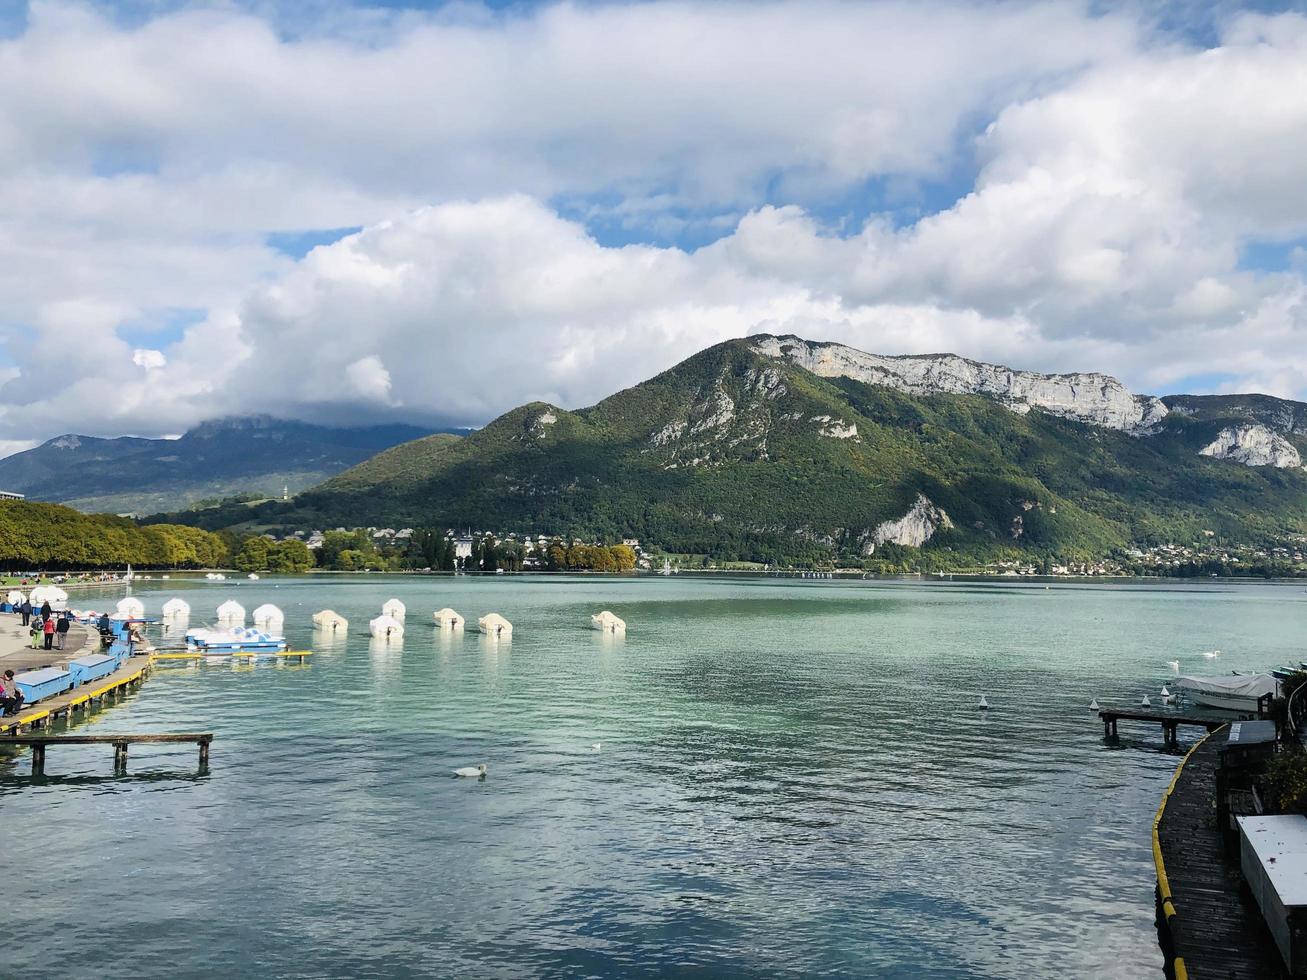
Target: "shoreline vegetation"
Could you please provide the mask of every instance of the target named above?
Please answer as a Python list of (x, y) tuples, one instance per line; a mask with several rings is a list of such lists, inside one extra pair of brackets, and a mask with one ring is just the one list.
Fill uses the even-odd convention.
[(451, 533), (441, 528), (407, 529), (408, 538), (380, 540), (363, 528), (327, 530), (313, 549), (300, 537), (231, 530), (209, 531), (186, 525), (143, 523), (111, 515), (88, 515), (59, 504), (0, 500), (0, 577), (30, 577), (34, 571), (81, 575), (120, 571), (130, 565), (141, 572), (228, 570), (266, 574), (298, 574), (307, 572), (469, 574), (550, 573), (657, 574), (665, 562), (676, 574), (803, 576), (850, 578), (910, 576), (1080, 580), (1303, 579), (1307, 574), (1303, 542), (1295, 539), (1287, 544), (1237, 545), (1210, 539), (1190, 546), (1165, 544), (1145, 550), (1131, 549), (1092, 561), (1073, 561), (1054, 553), (1016, 553), (1009, 550), (987, 561), (948, 548), (885, 546), (874, 559), (832, 555), (807, 561), (765, 563), (622, 544), (586, 543), (564, 535), (541, 536), (535, 540), (482, 532), (465, 541), (471, 553), (458, 556)]

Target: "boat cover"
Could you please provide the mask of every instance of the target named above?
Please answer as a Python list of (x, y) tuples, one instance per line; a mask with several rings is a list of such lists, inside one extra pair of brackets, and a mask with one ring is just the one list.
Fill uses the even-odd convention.
[(1232, 674), (1207, 677), (1180, 676), (1175, 683), (1177, 687), (1193, 691), (1228, 697), (1239, 697), (1255, 700), (1268, 694), (1275, 695), (1278, 690), (1278, 680), (1270, 674)]

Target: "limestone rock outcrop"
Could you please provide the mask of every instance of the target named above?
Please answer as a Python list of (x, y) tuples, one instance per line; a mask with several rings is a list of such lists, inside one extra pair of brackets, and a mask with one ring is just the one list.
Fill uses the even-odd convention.
[(1167, 415), (1168, 409), (1158, 398), (1133, 394), (1115, 378), (1095, 373), (1047, 375), (973, 361), (952, 354), (892, 356), (870, 354), (837, 344), (815, 343), (792, 336), (777, 337), (765, 336), (754, 339), (754, 349), (758, 354), (791, 362), (821, 377), (844, 377), (917, 395), (942, 394), (978, 394), (988, 396), (1021, 415), (1035, 408), (1050, 414), (1095, 425), (1132, 432), (1147, 430)]
[(1302, 467), (1302, 459), (1300, 453), (1287, 439), (1262, 424), (1251, 424), (1224, 428), (1217, 438), (1199, 451), (1200, 455), (1220, 459), (1230, 460), (1249, 466), (1272, 466), (1281, 468)]
[(914, 547), (920, 547), (930, 540), (938, 529), (954, 527), (947, 513), (919, 492), (912, 506), (901, 518), (881, 523), (863, 538), (862, 553), (868, 555), (874, 553), (876, 546), (888, 543)]

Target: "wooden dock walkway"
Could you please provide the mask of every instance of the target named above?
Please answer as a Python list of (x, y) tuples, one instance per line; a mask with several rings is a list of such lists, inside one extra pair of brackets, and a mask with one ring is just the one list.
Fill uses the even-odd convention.
[(47, 727), (60, 717), (71, 720), (76, 713), (88, 709), (94, 702), (119, 696), (141, 683), (150, 670), (151, 662), (149, 657), (137, 657), (126, 660), (120, 669), (100, 679), (70, 690), (20, 711), (17, 715), (0, 717), (0, 735), (20, 733), (24, 728), (35, 729)]
[(1178, 748), (1178, 726), (1198, 726), (1210, 733), (1234, 721), (1255, 719), (1256, 713), (1237, 714), (1222, 712), (1192, 710), (1186, 711), (1163, 708), (1140, 708), (1131, 709), (1104, 708), (1098, 712), (1104, 726), (1104, 738), (1114, 740), (1118, 737), (1118, 722), (1123, 720), (1148, 722), (1161, 725), (1165, 744), (1172, 748)]
[(1193, 747), (1181, 764), (1159, 807), (1153, 830), (1153, 849), (1158, 881), (1158, 929), (1168, 977), (1183, 980), (1287, 980), (1288, 974), (1258, 907), (1246, 893), (1238, 863), (1226, 859), (1216, 811), (1216, 774), (1220, 737), (1206, 736)]

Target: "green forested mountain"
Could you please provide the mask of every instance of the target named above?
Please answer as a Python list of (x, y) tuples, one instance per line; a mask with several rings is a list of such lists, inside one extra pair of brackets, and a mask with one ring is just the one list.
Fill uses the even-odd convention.
[(251, 415), (204, 422), (177, 439), (103, 438), (74, 435), (59, 436), (33, 449), (0, 459), (0, 489), (20, 492), (33, 499), (60, 502), (88, 511), (151, 513), (185, 507), (199, 500), (243, 494), (279, 497), (284, 487), (293, 492), (312, 486), (390, 446), (422, 436), (428, 431), (407, 424), (354, 428), (328, 427)]
[(796, 338), (749, 338), (712, 347), (655, 378), (575, 412), (540, 403), (523, 405), (463, 439), (435, 436), (395, 446), (285, 503), (208, 511), (199, 518), (207, 526), (230, 524), (330, 527), (340, 525), (454, 526), (616, 538), (633, 535), (671, 550), (754, 560), (878, 555), (934, 556), (943, 565), (1004, 553), (1091, 558), (1128, 545), (1193, 539), (1209, 530), (1219, 540), (1257, 541), (1307, 531), (1307, 473), (1295, 459), (1307, 436), (1297, 423), (1307, 406), (1263, 396), (1153, 399), (1135, 395), (1101, 375), (1043, 376), (943, 356), (889, 359)]

